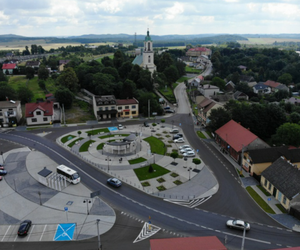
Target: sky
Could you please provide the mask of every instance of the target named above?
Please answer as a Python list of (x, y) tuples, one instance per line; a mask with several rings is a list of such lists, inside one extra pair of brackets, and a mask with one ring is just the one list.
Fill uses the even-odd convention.
[(25, 36), (74, 36), (88, 34), (135, 34), (142, 35), (146, 34), (148, 27), (151, 35), (196, 34), (226, 33), (231, 34), (261, 34), (300, 33), (300, 0), (199, 0), (82, 0), (0, 0), (0, 35), (7, 34), (13, 34)]

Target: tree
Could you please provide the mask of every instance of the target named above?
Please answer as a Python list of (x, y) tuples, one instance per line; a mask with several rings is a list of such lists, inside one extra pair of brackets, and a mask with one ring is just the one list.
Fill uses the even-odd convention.
[(295, 123), (299, 124), (300, 120), (300, 114), (297, 112), (292, 112), (290, 115), (289, 120), (291, 123)]
[(38, 78), (42, 80), (46, 80), (49, 76), (49, 70), (43, 65), (39, 67), (38, 74)]
[(287, 85), (291, 83), (292, 83), (293, 79), (292, 75), (288, 73), (286, 73), (282, 74), (282, 75), (278, 77), (277, 81), (283, 84)]
[(210, 131), (214, 131), (221, 127), (229, 121), (230, 121), (231, 117), (230, 113), (223, 108), (219, 108), (215, 109), (212, 109), (212, 110), (208, 118), (210, 119), (209, 126), (209, 128), (212, 130)]
[(43, 90), (47, 89), (46, 88), (46, 85), (44, 80), (39, 80), (38, 83), (39, 87)]
[(159, 72), (163, 72), (166, 68), (170, 67), (173, 63), (173, 61), (171, 55), (168, 53), (163, 53), (161, 57), (159, 58), (159, 62), (157, 64), (157, 71)]
[(24, 86), (20, 86), (18, 89), (17, 93), (18, 97), (18, 98), (21, 102), (23, 104), (30, 102), (34, 95), (32, 91), (28, 88)]
[(168, 67), (163, 71), (163, 72), (170, 86), (171, 86), (171, 84), (177, 81), (179, 77), (177, 68), (173, 65), (172, 65)]
[(116, 82), (119, 81), (119, 74), (117, 70), (115, 69), (117, 68), (110, 67), (107, 67), (103, 68), (103, 69), (101, 73), (106, 74), (108, 74), (114, 77), (114, 81)]
[(297, 147), (300, 146), (300, 125), (292, 123), (285, 123), (278, 128), (275, 135), (272, 136), (272, 141), (274, 144), (281, 145), (281, 144), (290, 145)]
[(30, 67), (26, 67), (25, 72), (26, 70), (26, 77), (27, 79), (31, 79), (34, 78), (34, 74), (35, 72), (34, 68)]
[(122, 51), (118, 50), (114, 53), (113, 61), (114, 67), (117, 69), (119, 69), (124, 62), (124, 57), (125, 57)]
[(93, 85), (95, 89), (95, 94), (98, 95), (105, 95), (109, 94), (114, 93), (114, 77), (108, 74), (98, 73), (94, 75), (93, 81)]
[(69, 89), (61, 87), (60, 87), (56, 90), (55, 95), (55, 97), (58, 102), (66, 108), (70, 108), (72, 107), (73, 99), (73, 94)]
[(194, 157), (193, 162), (196, 166), (197, 169), (197, 164), (198, 166), (201, 162), (201, 160), (197, 158), (195, 158)]
[(223, 90), (224, 89), (226, 84), (224, 80), (219, 77), (214, 77), (212, 80), (211, 84), (216, 86), (220, 88), (220, 90)]
[(14, 100), (17, 99), (17, 94), (15, 90), (9, 85), (5, 82), (0, 82), (0, 101), (4, 101), (8, 99), (10, 100)]
[(3, 70), (0, 70), (0, 82), (8, 82), (8, 78), (4, 75)]
[(178, 158), (179, 154), (178, 156), (178, 152), (173, 151), (170, 155), (174, 160), (175, 163), (175, 159)]
[(66, 88), (73, 92), (77, 92), (79, 86), (78, 85), (78, 79), (73, 68), (69, 67), (68, 67), (63, 70), (63, 71), (57, 79), (56, 81), (58, 84), (58, 85)]
[(121, 94), (122, 97), (126, 99), (127, 98), (131, 98), (129, 99), (133, 98), (136, 92), (136, 84), (132, 81), (128, 79), (124, 82)]

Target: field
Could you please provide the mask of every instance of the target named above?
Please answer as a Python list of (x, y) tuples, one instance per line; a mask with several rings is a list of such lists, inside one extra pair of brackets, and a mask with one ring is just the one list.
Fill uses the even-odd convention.
[(280, 43), (281, 42), (300, 42), (300, 39), (296, 39), (280, 38), (248, 38), (247, 37), (248, 41), (244, 40), (240, 41), (237, 41), (241, 44), (256, 45), (271, 45), (276, 41)]

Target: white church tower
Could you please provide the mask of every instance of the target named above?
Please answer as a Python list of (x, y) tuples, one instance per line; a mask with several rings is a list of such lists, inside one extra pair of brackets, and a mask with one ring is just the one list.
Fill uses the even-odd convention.
[(153, 75), (153, 73), (156, 69), (156, 67), (154, 63), (154, 58), (153, 43), (149, 34), (149, 30), (148, 28), (147, 35), (144, 41), (143, 58), (143, 68), (148, 69)]

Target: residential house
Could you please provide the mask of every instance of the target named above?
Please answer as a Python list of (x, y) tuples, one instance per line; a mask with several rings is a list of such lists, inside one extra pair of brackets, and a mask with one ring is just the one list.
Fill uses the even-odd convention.
[(200, 75), (196, 77), (191, 81), (190, 86), (195, 87), (199, 87), (202, 81), (203, 82), (204, 81), (204, 77), (201, 75)]
[(247, 69), (247, 67), (242, 65), (239, 65), (238, 68), (243, 71), (246, 71)]
[(31, 67), (37, 69), (39, 68), (40, 64), (40, 62), (38, 61), (27, 61), (26, 63), (26, 67)]
[(289, 87), (285, 86), (287, 85), (281, 84), (275, 89), (275, 92), (279, 91), (282, 90), (280, 91), (285, 91), (289, 92), (290, 91)]
[(290, 148), (286, 146), (282, 146), (280, 147), (272, 147), (256, 149), (248, 150), (244, 151), (242, 165), (244, 169), (252, 175), (260, 176), (262, 172), (266, 169), (274, 162), (280, 157), (283, 157), (294, 164), (296, 164), (300, 166), (300, 149), (298, 148)]
[(215, 140), (218, 145), (220, 145), (221, 149), (224, 153), (228, 153), (233, 159), (240, 163), (241, 159), (244, 151), (257, 148), (265, 148), (270, 146), (267, 144), (249, 130), (245, 128), (241, 125), (233, 120), (230, 121), (217, 130), (215, 132)]
[(250, 88), (251, 86), (251, 88), (257, 84), (257, 83), (254, 78), (253, 76), (243, 75), (244, 74), (240, 75), (240, 82), (242, 82), (247, 83)]
[(33, 125), (45, 125), (60, 121), (61, 119), (60, 115), (61, 115), (59, 104), (49, 100), (45, 102), (27, 103), (25, 105), (25, 113), (26, 123), (28, 126)]
[(0, 101), (0, 126), (6, 126), (15, 125), (19, 123), (22, 117), (21, 103), (22, 102), (18, 101), (9, 100), (11, 101), (6, 100), (8, 101)]
[(139, 115), (139, 102), (134, 98), (130, 99), (117, 99), (116, 101), (117, 105), (117, 109), (118, 113), (117, 112), (117, 117), (129, 118), (138, 117)]
[(291, 201), (299, 194), (300, 190), (300, 172), (297, 166), (288, 161), (283, 157), (279, 157), (272, 165), (262, 172), (261, 176), (261, 180), (260, 182), (263, 187), (271, 194), (276, 198), (285, 209), (289, 210)]
[(94, 114), (97, 120), (103, 120), (107, 119), (116, 118), (117, 116), (117, 102), (115, 96), (113, 95), (98, 96), (94, 95), (93, 98), (93, 106)]
[(290, 103), (296, 105), (300, 105), (300, 99), (293, 97), (292, 97), (288, 99), (285, 99), (285, 103)]
[(219, 108), (223, 108), (223, 105), (222, 105), (211, 99), (204, 97), (204, 99), (200, 102), (197, 104), (198, 114), (197, 118), (198, 118), (199, 121), (200, 119), (201, 125), (207, 126), (208, 125), (210, 121), (208, 117), (210, 116), (212, 110), (215, 109)]
[(166, 249), (175, 250), (183, 250), (181, 249), (190, 250), (227, 250), (227, 249), (216, 236), (207, 236), (205, 237), (186, 237), (176, 238), (154, 239), (150, 239), (150, 250), (168, 250)]
[(8, 74), (11, 74), (9, 75), (13, 74), (13, 70), (18, 68), (16, 63), (7, 63), (9, 64), (4, 64), (2, 65), (2, 69), (4, 74), (7, 74), (8, 71)]
[(219, 87), (212, 85), (208, 84), (204, 85), (200, 84), (200, 86), (198, 88), (199, 91), (203, 96), (208, 97), (209, 97), (216, 94), (220, 91)]
[(257, 94), (270, 94), (271, 92), (271, 87), (270, 87), (266, 85), (262, 82), (257, 83), (254, 87), (253, 85), (253, 92)]
[(248, 100), (249, 98), (250, 97), (246, 94), (240, 91), (237, 91), (233, 94), (234, 98), (234, 99), (239, 100)]
[(263, 84), (270, 87), (272, 92), (275, 92), (275, 90), (281, 83), (269, 80), (267, 81)]
[(59, 62), (58, 71), (61, 72), (64, 70), (65, 65), (69, 63), (71, 61), (69, 60), (59, 60)]
[(202, 55), (210, 56), (212, 52), (211, 51), (210, 49), (203, 47), (195, 47), (197, 48), (192, 48), (190, 49), (186, 52), (186, 56), (194, 57), (198, 57)]
[(235, 85), (232, 81), (228, 81), (230, 82), (227, 82), (225, 86), (225, 90), (229, 92), (233, 91), (235, 87)]

